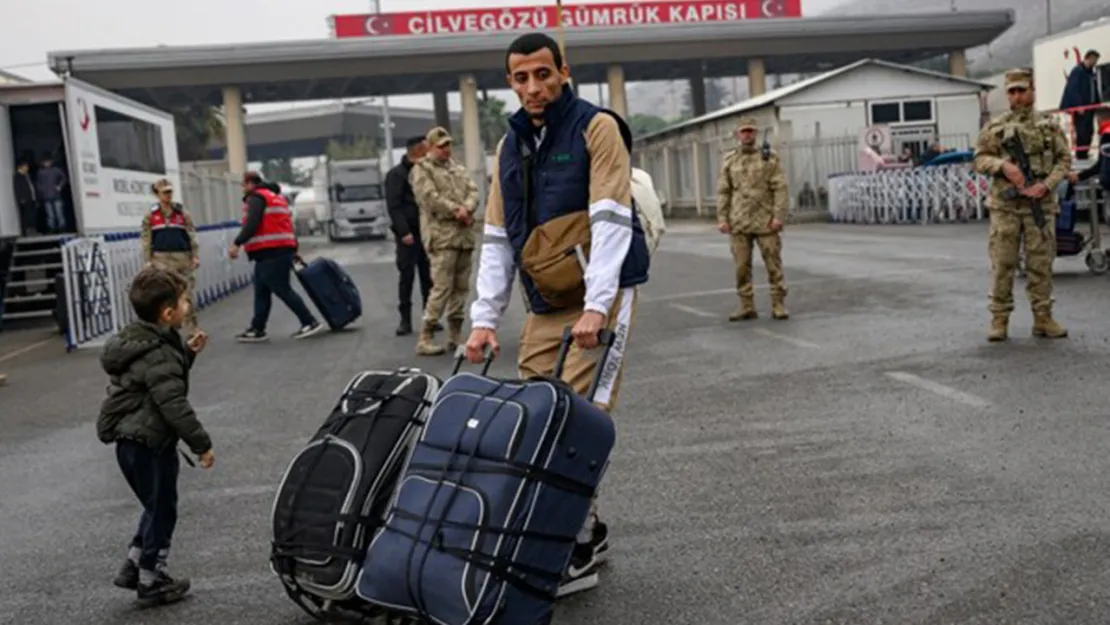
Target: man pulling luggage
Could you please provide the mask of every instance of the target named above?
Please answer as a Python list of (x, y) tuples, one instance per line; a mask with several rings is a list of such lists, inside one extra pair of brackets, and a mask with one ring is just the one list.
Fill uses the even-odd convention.
[[(516, 38), (506, 53), (507, 79), (523, 106), (510, 118), (508, 131), (497, 150), (487, 205), (477, 281), (477, 298), (471, 308), (472, 330), (465, 349), (470, 362), (482, 362), (487, 346), (496, 355), (500, 348), (496, 332), (509, 301), (515, 273), (519, 270), (529, 310), (521, 336), (518, 359), (520, 377), (552, 375), (565, 326), (573, 326), (574, 341), (561, 376), (585, 397), (596, 366), (604, 369), (593, 402), (606, 411), (614, 409), (635, 308), (636, 286), (648, 280), (649, 255), (642, 227), (631, 206), (631, 132), (620, 118), (578, 97), (568, 84), (569, 70), (555, 41), (545, 34), (533, 33)], [(580, 533), (558, 596), (590, 589), (598, 584), (597, 568), (608, 550), (607, 525), (598, 521), (595, 507)], [(601, 329), (613, 330), (617, 338), (603, 364), (585, 352), (598, 346)]]

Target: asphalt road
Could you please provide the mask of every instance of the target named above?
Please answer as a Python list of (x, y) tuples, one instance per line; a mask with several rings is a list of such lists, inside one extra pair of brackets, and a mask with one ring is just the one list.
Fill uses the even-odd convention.
[[(1057, 261), (1057, 315), (1072, 331), (1067, 341), (1036, 340), (1020, 282), (1009, 344), (988, 344), (986, 227), (972, 226), (797, 226), (784, 239), (791, 320), (772, 321), (765, 286), (756, 293), (762, 319), (730, 324), (725, 316), (735, 305), (727, 241), (704, 226), (675, 225), (653, 262), (652, 280), (642, 291), (618, 417), (620, 439), (603, 492), (602, 511), (612, 530), (613, 554), (597, 590), (563, 601), (555, 617), (558, 625), (865, 625), (1104, 624), (1110, 621), (1110, 440), (1107, 372), (1110, 368), (1110, 276), (1090, 277), (1079, 258)], [(139, 513), (107, 448), (95, 440), (93, 424), (105, 383), (93, 351), (65, 355), (48, 346), (3, 362), (11, 378), (0, 399), (0, 623), (21, 624), (291, 625), (311, 622), (284, 595), (267, 566), (271, 498), (285, 466), (320, 422), (343, 385), (360, 369), (417, 364), (439, 374), (449, 373), (448, 357), (417, 359), (411, 338), (394, 338), (395, 274), (388, 246), (370, 243), (323, 250), (348, 265), (362, 289), (367, 313), (353, 330), (299, 342), (285, 338), (296, 328), (292, 314), (276, 303), (269, 345), (239, 345), (232, 340), (249, 318), (250, 294), (235, 296), (200, 315), (213, 340), (194, 372), (192, 400), (216, 441), (217, 467), (211, 472), (183, 469), (180, 518), (170, 567), (194, 580), (193, 598), (156, 614), (137, 611), (129, 594), (110, 585)], [(514, 300), (505, 333), (507, 357), (494, 371), (509, 376), (522, 307)]]

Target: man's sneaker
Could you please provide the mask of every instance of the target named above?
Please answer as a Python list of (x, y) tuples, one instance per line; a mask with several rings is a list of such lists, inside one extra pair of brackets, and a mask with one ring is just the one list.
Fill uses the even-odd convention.
[(252, 329), (248, 329), (248, 330), (240, 334), (235, 337), (238, 342), (245, 343), (252, 343), (263, 342), (269, 339), (265, 331), (260, 331)]
[(317, 321), (303, 327), (291, 336), (296, 339), (304, 339), (318, 334), (326, 329), (326, 326)]
[(128, 558), (121, 567), (112, 583), (117, 587), (129, 590), (137, 590), (139, 581), (139, 568), (133, 561)]
[(191, 584), (187, 578), (174, 579), (163, 571), (158, 571), (153, 583), (147, 584), (138, 583), (137, 594), (139, 602), (145, 605), (163, 605), (181, 600), (189, 591)]
[(597, 566), (605, 562), (608, 556), (609, 549), (608, 532), (607, 524), (597, 520), (593, 529), (591, 540), (589, 544), (593, 551), (593, 565)]
[(599, 581), (593, 547), (589, 544), (576, 544), (566, 571), (556, 593), (556, 598), (561, 598), (573, 594), (591, 589), (597, 586)]

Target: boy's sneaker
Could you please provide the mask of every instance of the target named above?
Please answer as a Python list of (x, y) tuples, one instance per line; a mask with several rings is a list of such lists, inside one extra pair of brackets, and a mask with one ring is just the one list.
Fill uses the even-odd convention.
[(149, 584), (138, 583), (137, 594), (139, 602), (147, 606), (158, 605), (163, 605), (180, 601), (189, 591), (191, 584), (187, 578), (177, 579), (172, 578), (165, 571), (160, 571), (155, 574), (155, 579)]
[(128, 558), (121, 567), (112, 583), (117, 587), (129, 590), (137, 590), (139, 582), (139, 568), (132, 560)]
[(260, 331), (252, 329), (248, 329), (248, 330), (240, 334), (235, 337), (238, 342), (245, 343), (253, 343), (262, 342), (268, 340), (268, 337), (265, 331)]
[(326, 326), (317, 321), (303, 327), (291, 336), (296, 339), (304, 339), (318, 334), (326, 329)]
[(596, 570), (597, 564), (594, 558), (594, 548), (589, 544), (576, 544), (566, 571), (555, 595), (557, 599), (573, 594), (591, 589), (597, 586), (599, 582), (599, 576)]

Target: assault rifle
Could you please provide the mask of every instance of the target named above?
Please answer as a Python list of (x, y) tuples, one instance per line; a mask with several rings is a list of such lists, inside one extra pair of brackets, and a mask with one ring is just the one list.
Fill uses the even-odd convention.
[[(1010, 138), (1003, 139), (1001, 147), (1014, 161), (1025, 179), (1027, 187), (1032, 182), (1034, 177), (1028, 157), (1020, 138), (1015, 132)], [(1034, 222), (1038, 228), (1043, 228), (1045, 224), (1045, 218), (1040, 199), (1028, 198), (1031, 202), (1031, 211)], [(1021, 190), (1014, 186), (1010, 186), (1003, 193), (1003, 198), (1007, 200), (1013, 200), (1021, 196)]]

